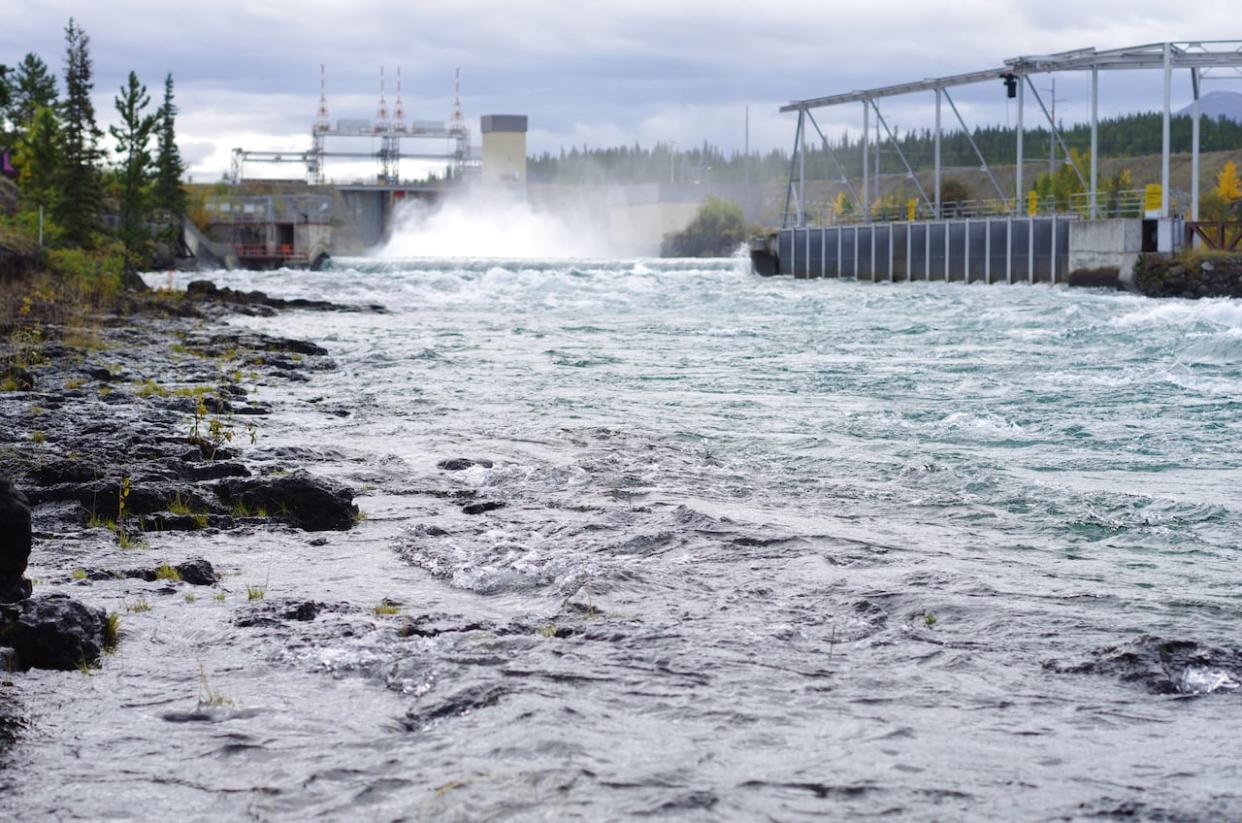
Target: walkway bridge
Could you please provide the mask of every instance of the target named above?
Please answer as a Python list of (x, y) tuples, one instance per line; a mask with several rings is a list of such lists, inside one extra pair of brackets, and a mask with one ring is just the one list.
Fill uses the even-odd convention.
[[(875, 280), (937, 279), (988, 282), (1058, 282), (1085, 262), (1124, 269), (1128, 259), (1143, 251), (1171, 252), (1192, 235), (1198, 236), (1200, 181), (1200, 91), (1203, 80), (1242, 78), (1242, 40), (1158, 43), (1104, 51), (1089, 48), (1055, 54), (1018, 56), (996, 67), (966, 73), (794, 101), (780, 109), (798, 114), (781, 227), (765, 252), (776, 258), (776, 271), (804, 276), (841, 276)], [(1098, 145), (1100, 71), (1161, 70), (1163, 79), (1161, 179), (1157, 202), (1144, 203), (1143, 213), (1120, 219), (1099, 186)], [(950, 90), (987, 82), (1001, 83), (1007, 97), (1016, 101), (1014, 188), (1003, 187), (976, 142)], [(1076, 204), (1049, 210), (1029, 202), (1024, 179), (1027, 93), (1034, 99), (1043, 122), (1086, 192)], [(943, 203), (941, 149), (946, 103), (972, 148), (996, 196), (985, 207), (962, 214), (959, 206)], [(1090, 136), (1089, 168), (1080, 169), (1033, 77), (1058, 71), (1090, 74)], [(933, 175), (930, 190), (925, 190), (880, 107), (889, 98), (930, 92), (934, 109)], [(883, 214), (871, 200), (871, 116), (900, 161), (917, 194), (906, 220)], [(860, 224), (843, 224), (807, 203), (806, 159), (811, 129), (839, 172), (842, 186), (860, 206)], [(1192, 92), (1191, 191), (1180, 199), (1170, 186), (1172, 84), (1176, 72), (1188, 72)], [(861, 191), (855, 188), (846, 169), (838, 160), (813, 113), (821, 108), (862, 104)], [(1132, 205), (1142, 199), (1139, 192), (1125, 192), (1123, 200)], [(1116, 225), (1090, 226), (1088, 221)]]

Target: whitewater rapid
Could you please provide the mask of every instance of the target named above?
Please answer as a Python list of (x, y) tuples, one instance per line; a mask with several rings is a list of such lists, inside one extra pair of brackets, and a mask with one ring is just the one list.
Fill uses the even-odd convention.
[[(1242, 619), (1238, 566), (1242, 518), (1242, 308), (1236, 300), (1152, 301), (1128, 294), (1041, 287), (754, 278), (743, 260), (386, 259), (336, 259), (325, 272), (213, 273), (218, 284), (288, 296), (387, 306), (388, 314), (288, 313), (229, 322), (325, 345), (339, 366), (307, 382), (255, 389), (275, 413), (259, 430), (261, 448), (309, 448), (329, 473), (359, 490), (365, 522), (318, 545), (299, 534), (153, 537), (154, 551), (207, 555), (237, 583), (265, 581), (272, 603), (324, 602), (315, 621), (240, 621), (245, 603), (162, 609), (132, 621), (123, 664), (72, 682), (44, 676), (56, 715), (3, 776), (22, 807), (77, 820), (124, 814), (141, 795), (140, 815), (283, 819), (783, 819), (1232, 819), (1242, 814), (1237, 748)], [(192, 706), (201, 666), (237, 706), (204, 722), (169, 722), (164, 707)]]

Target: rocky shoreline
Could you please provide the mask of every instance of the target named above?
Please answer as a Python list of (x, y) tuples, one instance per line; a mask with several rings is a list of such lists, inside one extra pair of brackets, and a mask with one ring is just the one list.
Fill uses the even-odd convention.
[(1157, 255), (1142, 255), (1134, 266), (1138, 291), (1149, 297), (1177, 297), (1193, 299), (1217, 297), (1242, 298), (1242, 254), (1202, 253), (1189, 253), (1169, 258)]
[[(324, 348), (307, 341), (274, 337), (224, 326), (219, 320), (233, 313), (268, 315), (284, 309), (331, 311), (383, 311), (379, 306), (357, 307), (269, 298), (260, 292), (240, 293), (197, 280), (183, 293), (123, 294), (107, 311), (66, 320), (56, 307), (31, 301), (0, 349), (0, 616), (0, 663), (7, 668), (90, 669), (118, 642), (119, 617), (62, 594), (40, 594), (38, 583), (24, 578), (30, 552), (39, 553), (40, 543), (74, 534), (114, 543), (127, 554), (153, 532), (291, 528), (309, 531), (350, 529), (359, 517), (353, 490), (306, 470), (309, 451), (255, 447), (263, 421), (272, 408), (250, 397), (255, 386), (307, 381), (336, 367)], [(126, 577), (212, 587), (219, 582), (209, 558), (191, 558), (175, 565), (145, 563), (140, 550), (129, 562), (110, 568), (88, 568), (83, 558), (57, 557), (66, 581), (89, 587), (92, 582)]]

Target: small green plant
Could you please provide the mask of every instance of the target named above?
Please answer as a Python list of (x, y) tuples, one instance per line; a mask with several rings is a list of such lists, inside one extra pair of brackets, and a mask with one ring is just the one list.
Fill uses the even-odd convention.
[(139, 613), (151, 611), (151, 605), (145, 598), (140, 596), (138, 599), (132, 602), (126, 602), (125, 606), (126, 612)]
[(146, 398), (154, 396), (163, 397), (167, 397), (169, 393), (167, 389), (152, 379), (149, 378), (142, 382), (135, 394), (139, 397)]
[(231, 513), (234, 517), (247, 518), (254, 516), (250, 508), (245, 502), (244, 500), (239, 499), (233, 502), (231, 509)]
[(117, 528), (115, 521), (92, 514), (87, 523), (88, 528), (104, 528), (115, 533)]
[(185, 594), (184, 598), (185, 602), (191, 604), (197, 601), (196, 595), (192, 592)]
[(223, 602), (226, 600), (226, 596), (224, 592), (219, 592), (214, 595), (214, 600), (218, 602)]
[(156, 580), (165, 580), (171, 582), (182, 582), (182, 576), (178, 569), (165, 562), (158, 567), (155, 571)]
[(30, 410), (31, 416), (38, 416), (43, 414), (47, 412), (47, 409), (41, 406), (37, 405), (33, 405)]
[(126, 550), (145, 548), (146, 544), (141, 538), (135, 537), (124, 531), (118, 531), (118, 544), (121, 549)]
[(79, 673), (89, 676), (93, 673), (93, 667), (83, 655), (76, 664), (76, 668)]
[(537, 630), (536, 634), (546, 638), (551, 638), (556, 636), (557, 628), (554, 624), (549, 624)]
[(215, 691), (211, 688), (207, 674), (201, 662), (199, 668), (200, 691), (198, 697), (198, 702), (199, 706), (217, 707), (234, 705), (234, 701), (221, 693)]
[(72, 579), (75, 581), (79, 581), (87, 579), (88, 575), (84, 568), (79, 567), (74, 569), (71, 574)]
[(106, 385), (101, 385), (98, 390), (98, 394), (102, 397), (106, 397), (110, 395), (113, 390), (110, 386)]
[(79, 389), (85, 385), (85, 379), (76, 377), (67, 380), (65, 384), (65, 388), (70, 391)]
[(931, 627), (935, 625), (939, 621), (935, 614), (929, 612), (924, 615), (924, 621), (926, 626)]
[(388, 616), (400, 614), (400, 608), (394, 603), (388, 599), (384, 599), (377, 605), (373, 608), (373, 612), (378, 616)]
[(106, 617), (104, 628), (103, 643), (103, 648), (106, 653), (110, 654), (114, 652), (119, 643), (120, 633), (120, 615), (115, 612), (109, 612)]
[(247, 585), (246, 589), (248, 600), (252, 601), (257, 600), (263, 600), (265, 596), (266, 591), (265, 587), (249, 585)]
[(45, 433), (41, 431), (35, 430), (31, 435), (31, 441), (40, 444), (45, 443), (47, 439)]
[(206, 528), (209, 522), (209, 518), (206, 512), (197, 511), (192, 508), (187, 501), (183, 500), (178, 490), (173, 499), (168, 506), (168, 510), (171, 514), (179, 516), (187, 516), (191, 518), (197, 529)]

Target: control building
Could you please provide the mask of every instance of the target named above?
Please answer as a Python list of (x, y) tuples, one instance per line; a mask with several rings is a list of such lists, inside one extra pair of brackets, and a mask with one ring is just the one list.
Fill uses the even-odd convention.
[(482, 145), (482, 183), (490, 184), (525, 185), (527, 172), (526, 159), (526, 137), (528, 122), (526, 115), (484, 115), (481, 119)]

